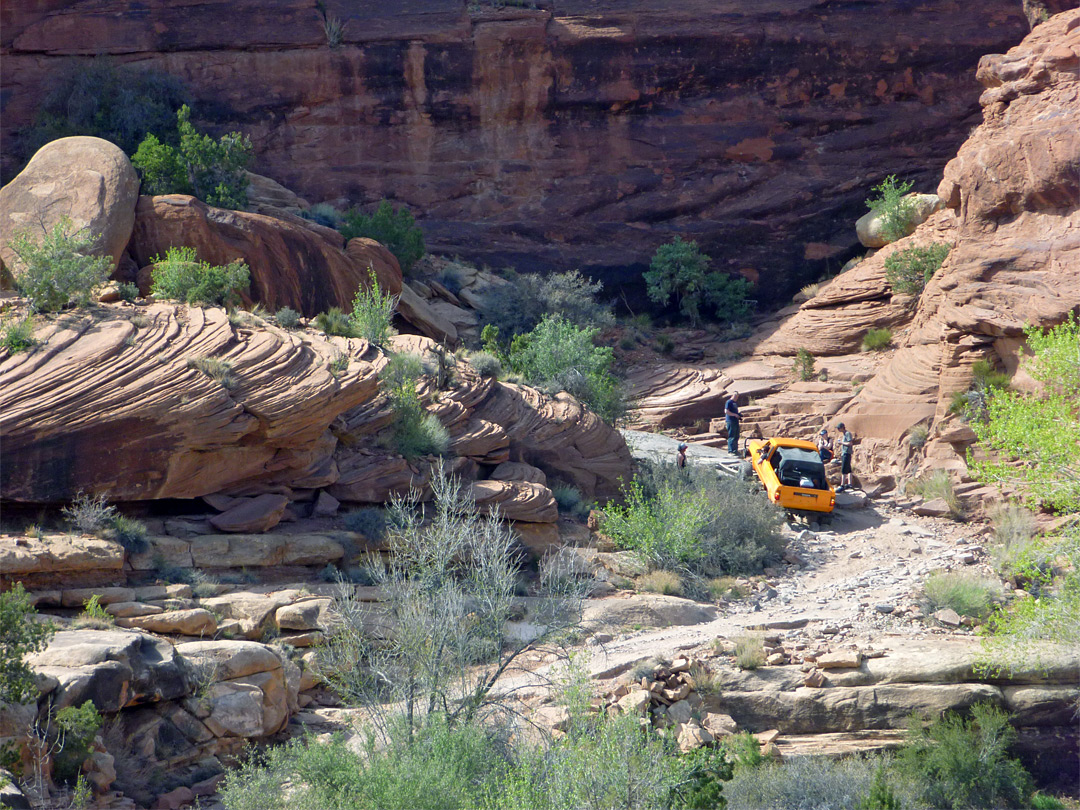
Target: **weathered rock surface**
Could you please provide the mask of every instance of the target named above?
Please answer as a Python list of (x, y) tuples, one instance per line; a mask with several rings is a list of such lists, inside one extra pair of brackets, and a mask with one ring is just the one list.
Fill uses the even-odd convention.
[(0, 259), (10, 269), (17, 272), (18, 266), (10, 242), (15, 233), (26, 230), (38, 239), (50, 232), (63, 215), (69, 217), (74, 230), (86, 229), (86, 234), (94, 238), (92, 250), (97, 255), (110, 257), (114, 269), (131, 236), (140, 181), (123, 150), (108, 141), (89, 137), (68, 137), (51, 142), (38, 151), (23, 171), (0, 190)]
[(635, 625), (647, 627), (662, 627), (690, 625), (710, 621), (716, 617), (716, 608), (686, 599), (656, 594), (636, 594), (629, 596), (588, 601), (583, 612), (583, 621), (586, 626), (631, 627)]
[[(4, 18), (4, 137), (30, 123), (54, 66), (70, 56), (114, 55), (182, 77), (197, 98), (213, 98), (234, 117), (214, 124), (251, 135), (261, 171), (313, 201), (332, 199), (373, 202), (385, 196), (408, 203), (420, 216), (429, 246), (496, 265), (581, 267), (611, 283), (636, 276), (658, 246), (676, 234), (698, 239), (720, 267), (760, 277), (764, 296), (787, 296), (855, 242), (849, 223), (862, 213), (868, 188), (888, 171), (929, 187), (969, 130), (977, 93), (968, 77), (981, 54), (1006, 50), (1028, 31), (1021, 4), (1013, 0), (970, 3), (942, 0), (916, 6), (817, 4), (788, 0), (763, 6), (648, 0), (601, 4), (572, 0), (539, 9), (500, 8), (442, 0), (411, 6), (347, 5), (335, 10), (345, 23), (343, 47), (328, 49), (321, 20), (307, 0), (282, 0), (272, 10), (253, 0), (232, 0), (227, 13), (246, 22), (241, 35), (224, 34), (220, 5), (152, 0), (135, 10), (117, 0), (82, 0), (62, 5), (15, 4)], [(274, 88), (273, 115), (254, 85)]]

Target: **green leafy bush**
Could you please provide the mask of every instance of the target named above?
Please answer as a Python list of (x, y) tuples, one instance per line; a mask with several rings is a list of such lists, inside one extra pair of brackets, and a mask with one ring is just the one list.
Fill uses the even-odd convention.
[(744, 482), (731, 478), (716, 479), (705, 471), (693, 470), (688, 475), (672, 466), (646, 467), (625, 490), (623, 504), (608, 504), (601, 529), (620, 548), (636, 551), (657, 568), (684, 571), (705, 576), (755, 570), (766, 561), (782, 553), (784, 545), (779, 533), (783, 512), (749, 489)]
[(549, 274), (519, 274), (511, 269), (503, 272), (506, 283), (493, 284), (482, 295), (480, 307), (484, 320), (507, 341), (533, 330), (542, 320), (545, 315), (557, 315), (578, 327), (602, 329), (614, 324), (614, 318), (610, 306), (598, 299), (603, 283), (582, 276), (578, 271)]
[(283, 307), (276, 312), (275, 320), (280, 327), (287, 329), (296, 329), (300, 324), (301, 316), (299, 312), (288, 307)]
[(914, 720), (910, 723), (908, 741), (898, 755), (898, 768), (919, 790), (919, 798), (927, 807), (960, 810), (983, 808), (1028, 808), (1033, 786), (1030, 777), (1018, 760), (1008, 758), (1007, 750), (1017, 736), (1004, 712), (986, 703), (973, 706), (969, 721), (951, 712), (926, 727)]
[(75, 783), (81, 773), (81, 767), (90, 752), (90, 746), (95, 736), (102, 725), (102, 718), (91, 701), (86, 701), (78, 707), (68, 706), (57, 711), (55, 720), (57, 733), (62, 743), (59, 752), (53, 756), (54, 774), (57, 779), (70, 784)]
[(73, 627), (80, 629), (111, 629), (115, 624), (115, 618), (105, 610), (104, 606), (100, 602), (100, 595), (94, 594), (86, 602), (83, 610), (74, 620)]
[(395, 417), (392, 427), (393, 447), (400, 454), (410, 460), (426, 455), (446, 455), (450, 443), (449, 433), (435, 415), (425, 410), (416, 391), (416, 382), (424, 370), (421, 359), (413, 355), (402, 353), (389, 356), (387, 364), (379, 374)]
[(951, 248), (947, 243), (940, 242), (927, 246), (911, 246), (893, 253), (886, 258), (884, 263), (886, 279), (893, 291), (897, 293), (917, 295), (942, 265)]
[(1001, 584), (995, 580), (974, 574), (939, 572), (933, 572), (924, 583), (924, 591), (932, 610), (951, 609), (960, 615), (980, 619), (988, 616), (994, 604), (995, 599), (1001, 595)]
[(191, 110), (185, 103), (176, 114), (179, 147), (175, 147), (150, 134), (142, 141), (132, 158), (132, 164), (139, 171), (143, 181), (143, 193), (153, 195), (177, 193), (194, 195), (210, 205), (225, 208), (241, 209), (246, 206), (248, 181), (245, 171), (252, 157), (251, 140), (236, 131), (217, 140), (196, 130), (190, 121)]
[(117, 286), (117, 290), (120, 300), (130, 303), (135, 301), (139, 296), (139, 290), (136, 284), (129, 282), (120, 282)]
[(153, 262), (151, 291), (155, 298), (180, 301), (192, 305), (216, 306), (235, 303), (238, 299), (238, 292), (246, 288), (251, 280), (247, 265), (242, 261), (235, 261), (225, 266), (215, 266), (197, 259), (196, 249), (189, 247), (170, 247), (166, 252), (165, 257), (155, 256)]
[(34, 323), (31, 316), (20, 320), (14, 320), (5, 324), (0, 339), (0, 346), (7, 350), (9, 354), (15, 354), (33, 347), (37, 342), (33, 336)]
[(800, 348), (797, 352), (794, 367), (795, 373), (801, 381), (809, 381), (813, 379), (816, 373), (815, 368), (816, 361), (813, 355), (805, 348)]
[(111, 260), (107, 257), (91, 255), (94, 239), (84, 230), (75, 230), (71, 220), (65, 216), (39, 241), (26, 230), (16, 233), (9, 244), (17, 258), (13, 270), (15, 286), (19, 293), (28, 299), (33, 310), (39, 312), (57, 311), (69, 305), (84, 306), (93, 301), (95, 289), (106, 282), (111, 272)]
[(606, 421), (613, 423), (624, 411), (625, 407), (620, 386), (610, 370), (615, 356), (611, 348), (594, 346), (595, 328), (579, 328), (558, 315), (546, 315), (541, 322), (532, 332), (515, 337), (506, 357), (512, 370), (522, 375), (528, 383), (550, 394), (565, 391), (578, 399)]
[(60, 138), (79, 135), (102, 138), (116, 144), (127, 154), (133, 153), (144, 138), (151, 133), (175, 140), (176, 113), (188, 99), (188, 94), (181, 80), (160, 71), (115, 65), (110, 59), (101, 57), (91, 60), (73, 60), (53, 76), (47, 85), (50, 89), (37, 113), (34, 125), (19, 136), (25, 161), (44, 144)]
[(384, 346), (389, 338), (395, 333), (391, 325), (398, 301), (398, 297), (382, 291), (373, 268), (369, 268), (369, 286), (359, 288), (354, 299), (351, 319), (356, 335), (379, 347)]
[(889, 243), (894, 242), (910, 233), (913, 229), (911, 222), (915, 202), (905, 196), (912, 190), (912, 182), (898, 182), (894, 175), (889, 175), (882, 183), (871, 189), (879, 195), (866, 201), (868, 208), (878, 214), (881, 221), (881, 235)]
[(891, 346), (893, 334), (891, 329), (887, 328), (871, 328), (864, 336), (862, 343), (862, 349), (865, 351), (881, 351)]
[(571, 485), (553, 483), (551, 487), (552, 494), (557, 504), (560, 513), (580, 518), (587, 515), (590, 508), (584, 499), (579, 489)]
[(497, 356), (485, 351), (473, 352), (468, 358), (469, 362), (480, 376), (486, 378), (497, 378), (501, 375), (503, 370), (501, 362)]
[(22, 583), (17, 581), (10, 589), (0, 592), (0, 702), (18, 704), (37, 696), (37, 691), (33, 671), (24, 661), (24, 656), (44, 650), (56, 628), (51, 622), (39, 621), (33, 604)]
[(746, 279), (707, 269), (711, 258), (700, 251), (695, 241), (686, 241), (677, 236), (671, 243), (658, 248), (651, 261), (649, 270), (643, 274), (649, 299), (665, 307), (673, 297), (680, 310), (695, 326), (701, 321), (701, 308), (707, 304), (713, 308), (717, 319), (730, 322), (743, 320), (751, 314), (748, 298), (752, 285)]
[(357, 337), (358, 335), (355, 325), (350, 316), (337, 307), (333, 307), (323, 313), (319, 313), (313, 320), (314, 326), (328, 336)]
[(385, 245), (397, 258), (403, 273), (408, 273), (416, 262), (426, 254), (423, 235), (408, 208), (403, 206), (395, 210), (390, 201), (383, 199), (373, 215), (366, 215), (354, 208), (345, 213), (339, 229), (346, 240), (358, 237), (371, 238)]

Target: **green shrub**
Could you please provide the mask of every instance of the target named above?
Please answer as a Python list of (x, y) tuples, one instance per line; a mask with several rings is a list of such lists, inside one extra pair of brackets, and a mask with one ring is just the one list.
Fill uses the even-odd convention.
[(558, 315), (546, 315), (538, 326), (531, 332), (514, 338), (507, 356), (510, 367), (525, 378), (530, 384), (550, 394), (565, 391), (578, 399), (606, 421), (613, 423), (625, 410), (621, 388), (611, 372), (614, 356), (612, 348), (595, 346), (593, 342), (597, 330), (593, 328), (579, 328)]
[(989, 615), (995, 600), (1001, 593), (1001, 585), (995, 580), (974, 574), (935, 572), (930, 575), (924, 584), (924, 592), (933, 610), (951, 609), (960, 615), (978, 619), (982, 619)]
[(636, 583), (637, 588), (642, 591), (667, 595), (681, 595), (683, 587), (682, 579), (676, 574), (670, 571), (656, 570), (643, 575), (637, 578)]
[(384, 347), (389, 337), (395, 333), (391, 325), (398, 301), (398, 297), (382, 291), (374, 271), (369, 266), (369, 286), (359, 288), (354, 299), (351, 319), (356, 335), (379, 347)]
[(863, 351), (881, 351), (891, 346), (893, 334), (891, 329), (887, 328), (871, 328), (864, 336), (862, 343), (862, 347)]
[(287, 329), (295, 329), (300, 325), (301, 317), (300, 313), (288, 307), (283, 307), (277, 311), (275, 318), (276, 323), (281, 327)]
[(28, 299), (32, 310), (39, 312), (57, 311), (71, 304), (84, 307), (93, 301), (95, 289), (106, 282), (111, 272), (111, 260), (107, 257), (92, 255), (94, 240), (85, 230), (75, 230), (70, 219), (64, 215), (38, 242), (27, 230), (17, 232), (9, 244), (17, 259), (13, 268), (15, 288)]
[(316, 8), (322, 18), (324, 33), (328, 46), (332, 49), (336, 49), (340, 47), (342, 43), (346, 23), (342, 22), (336, 15), (329, 13), (323, 0), (316, 0)]
[(895, 175), (889, 175), (882, 183), (871, 189), (879, 195), (866, 201), (868, 208), (878, 214), (881, 222), (881, 235), (889, 244), (909, 234), (913, 229), (911, 219), (915, 202), (905, 196), (911, 191), (913, 184), (909, 182), (897, 182)]
[(924, 447), (929, 438), (930, 432), (929, 427), (921, 423), (913, 426), (907, 431), (908, 442), (910, 446), (917, 449)]
[(300, 210), (299, 215), (303, 218), (309, 220), (323, 226), (335, 229), (339, 228), (343, 220), (343, 214), (336, 209), (330, 203), (319, 203), (304, 210)]
[(71, 784), (77, 780), (81, 773), (81, 767), (90, 752), (90, 746), (102, 724), (102, 718), (91, 701), (86, 701), (78, 707), (68, 706), (59, 710), (55, 717), (58, 737), (62, 740), (62, 748), (53, 756), (54, 776), (61, 781)]
[(486, 351), (472, 353), (469, 357), (469, 362), (480, 376), (486, 378), (497, 378), (503, 373), (502, 365), (498, 357)]
[(341, 352), (336, 352), (333, 358), (328, 364), (328, 368), (331, 374), (335, 376), (347, 370), (349, 366), (350, 359), (348, 354)]
[(656, 335), (655, 342), (655, 346), (657, 351), (663, 354), (669, 354), (675, 349), (675, 343), (673, 338), (669, 335), (665, 333), (660, 333)]
[(409, 388), (415, 390), (415, 385), (424, 372), (424, 366), (422, 358), (417, 355), (405, 352), (399, 352), (388, 355), (386, 363), (379, 373), (380, 380), (391, 398), (397, 396), (402, 388)]
[(395, 417), (392, 427), (394, 449), (404, 457), (411, 460), (424, 455), (446, 455), (450, 442), (449, 433), (436, 416), (425, 410), (416, 391), (416, 382), (424, 370), (422, 360), (414, 355), (399, 353), (390, 356), (386, 365), (379, 374)]
[(33, 604), (22, 583), (16, 581), (9, 590), (0, 592), (0, 702), (18, 704), (36, 697), (38, 692), (33, 671), (23, 660), (27, 655), (44, 650), (56, 628), (51, 622), (39, 621)]
[(955, 491), (951, 477), (947, 471), (942, 469), (936, 469), (922, 475), (911, 483), (911, 487), (917, 495), (927, 501), (940, 499), (944, 501), (948, 508), (950, 517), (955, 520), (963, 520), (965, 516), (964, 509)]
[(145, 524), (135, 519), (127, 517), (121, 514), (116, 514), (111, 520), (111, 525), (109, 529), (109, 535), (123, 546), (130, 553), (142, 553), (148, 546), (147, 537), (148, 533)]
[(188, 93), (179, 79), (157, 70), (118, 66), (107, 58), (99, 57), (92, 60), (73, 60), (53, 76), (46, 86), (50, 89), (37, 112), (34, 125), (19, 136), (25, 161), (47, 143), (60, 138), (79, 135), (102, 138), (116, 144), (127, 154), (132, 154), (150, 132), (176, 142), (175, 125), (177, 112), (188, 99)]
[(34, 324), (31, 316), (23, 319), (10, 322), (4, 325), (2, 336), (0, 336), (0, 346), (7, 350), (9, 354), (14, 354), (33, 347), (37, 342), (33, 336)]
[(804, 348), (800, 348), (797, 352), (794, 367), (796, 374), (801, 381), (811, 381), (815, 376), (815, 358), (809, 351)]
[(139, 296), (139, 290), (136, 284), (129, 282), (120, 282), (117, 286), (117, 290), (120, 300), (130, 303), (136, 301)]
[(508, 283), (491, 285), (482, 295), (480, 309), (485, 321), (499, 332), (504, 339), (509, 341), (536, 328), (545, 315), (557, 315), (578, 327), (602, 329), (612, 325), (614, 320), (610, 305), (600, 302), (598, 297), (603, 285), (583, 276), (577, 271), (547, 275), (537, 274), (520, 274), (508, 269), (503, 275)]
[(1067, 810), (1067, 806), (1062, 800), (1050, 795), (1037, 792), (1030, 797), (1029, 804), (1031, 810)]
[(195, 249), (190, 247), (169, 247), (164, 258), (156, 255), (153, 260), (151, 293), (158, 299), (174, 300), (194, 305), (214, 306), (234, 304), (238, 301), (238, 292), (246, 288), (251, 280), (246, 263), (238, 260), (224, 266), (213, 266), (207, 262), (198, 260)]
[(784, 545), (779, 533), (783, 520), (783, 512), (751, 490), (744, 482), (731, 478), (719, 478), (705, 470), (679, 471), (672, 465), (652, 467), (644, 464), (637, 477), (624, 491), (624, 503), (606, 506), (602, 530), (618, 547), (636, 551), (657, 568), (708, 576), (754, 570), (782, 553)]
[(74, 620), (73, 627), (80, 629), (112, 629), (115, 624), (115, 619), (101, 604), (99, 595), (95, 594), (84, 604), (84, 609)]
[(354, 208), (344, 214), (343, 221), (339, 228), (346, 240), (358, 237), (371, 238), (385, 245), (397, 258), (403, 273), (408, 273), (416, 262), (426, 254), (423, 235), (408, 208), (403, 206), (396, 211), (390, 201), (383, 199), (374, 214), (369, 216)]
[(581, 492), (576, 487), (569, 485), (551, 485), (552, 494), (558, 506), (560, 513), (580, 518), (587, 515), (590, 508), (583, 498)]
[(977, 390), (987, 391), (1006, 390), (1009, 386), (1010, 379), (1007, 373), (998, 371), (988, 359), (981, 359), (974, 362), (971, 369), (973, 378), (974, 386)]
[(155, 195), (176, 193), (193, 195), (213, 206), (225, 208), (242, 209), (247, 205), (247, 188), (249, 184), (245, 171), (252, 158), (251, 140), (236, 131), (217, 140), (196, 130), (190, 121), (191, 109), (185, 103), (176, 113), (179, 147), (174, 147), (150, 133), (141, 143), (130, 161), (142, 177), (144, 194)]
[(105, 494), (93, 497), (81, 491), (76, 495), (71, 504), (61, 510), (63, 515), (81, 532), (87, 534), (97, 534), (110, 525), (118, 515), (116, 508), (108, 504)]
[(740, 669), (753, 670), (765, 665), (765, 655), (762, 637), (755, 635), (743, 635), (735, 638), (735, 652), (736, 664)]
[(196, 369), (219, 383), (224, 389), (229, 390), (233, 389), (237, 382), (233, 372), (233, 368), (230, 361), (217, 358), (205, 357), (189, 358), (187, 362), (188, 368)]
[(886, 279), (895, 293), (918, 295), (941, 266), (950, 251), (950, 246), (946, 243), (941, 242), (926, 246), (913, 246), (894, 252), (886, 258), (884, 263)]
[(858, 810), (902, 810), (902, 804), (894, 791), (890, 786), (888, 781), (884, 762), (879, 762), (868, 794), (859, 801)]
[(315, 316), (312, 323), (316, 328), (328, 336), (357, 337), (358, 333), (355, 325), (350, 316), (337, 307), (333, 307), (328, 310)]
[(651, 261), (649, 270), (643, 274), (649, 299), (665, 307), (673, 297), (680, 311), (696, 326), (701, 320), (701, 307), (707, 303), (713, 308), (717, 319), (728, 322), (744, 320), (751, 314), (748, 298), (752, 285), (744, 278), (708, 269), (711, 258), (700, 252), (696, 241), (686, 241), (677, 236), (672, 242), (658, 248)]
[(1030, 777), (1018, 760), (1007, 757), (1007, 750), (1016, 737), (1005, 712), (985, 703), (973, 706), (970, 721), (951, 712), (926, 727), (914, 720), (910, 723), (908, 741), (898, 755), (898, 768), (918, 788), (920, 801), (929, 807), (962, 810), (980, 808), (1027, 808), (1033, 789)]

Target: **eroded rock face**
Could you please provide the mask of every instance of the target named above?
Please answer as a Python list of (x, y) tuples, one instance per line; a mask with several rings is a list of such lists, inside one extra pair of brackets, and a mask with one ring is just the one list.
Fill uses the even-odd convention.
[(38, 240), (65, 216), (71, 220), (73, 230), (83, 230), (94, 239), (92, 250), (97, 255), (109, 257), (115, 268), (131, 236), (139, 187), (139, 178), (124, 152), (116, 145), (102, 139), (89, 137), (68, 137), (51, 142), (38, 151), (24, 170), (0, 191), (0, 257), (7, 268), (13, 268), (14, 253), (10, 245), (11, 240), (18, 232), (27, 231)]
[[(856, 242), (847, 224), (863, 213), (867, 189), (887, 172), (915, 180), (918, 190), (928, 191), (970, 127), (977, 94), (968, 73), (983, 53), (1003, 51), (1023, 37), (1029, 25), (1017, 0), (938, 0), (920, 5), (806, 3), (788, 0), (762, 5), (636, 0), (621, 3), (568, 0), (551, 8), (521, 9), (436, 0), (413, 6), (347, 5), (335, 10), (345, 23), (343, 48), (328, 49), (321, 19), (307, 0), (284, 0), (269, 7), (255, 0), (232, 0), (227, 5), (149, 0), (136, 10), (117, 0), (79, 0), (64, 5), (17, 4), (4, 16), (4, 137), (30, 122), (55, 64), (72, 55), (112, 54), (173, 73), (233, 116), (215, 124), (251, 134), (261, 172), (310, 199), (402, 200), (420, 213), (429, 246), (498, 265), (582, 267), (610, 283), (634, 278), (659, 244), (678, 234), (697, 239), (722, 268), (761, 277), (764, 298), (783, 298)], [(222, 10), (245, 23), (243, 32), (222, 30)]]

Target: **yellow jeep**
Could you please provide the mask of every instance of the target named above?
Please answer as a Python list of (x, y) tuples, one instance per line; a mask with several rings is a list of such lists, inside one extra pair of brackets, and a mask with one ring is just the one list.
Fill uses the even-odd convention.
[(835, 493), (828, 482), (824, 465), (815, 445), (807, 441), (781, 438), (751, 439), (747, 445), (753, 470), (763, 485), (770, 500), (786, 510), (798, 512), (832, 513), (835, 503)]

